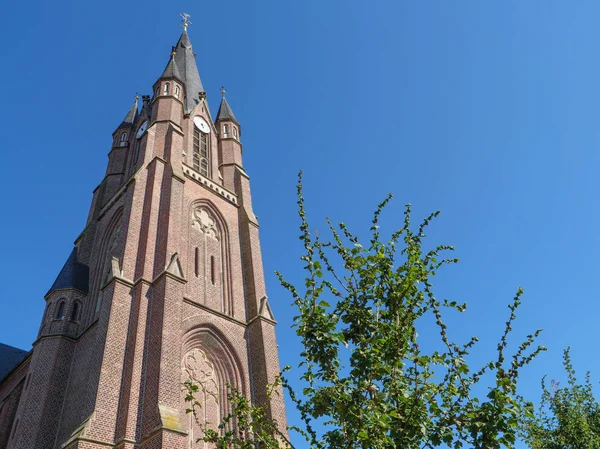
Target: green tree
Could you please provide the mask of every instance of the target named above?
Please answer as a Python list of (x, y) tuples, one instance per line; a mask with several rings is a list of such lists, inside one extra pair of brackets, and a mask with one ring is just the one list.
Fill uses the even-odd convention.
[(594, 398), (589, 371), (584, 384), (577, 383), (576, 374), (571, 361), (569, 347), (564, 351), (563, 365), (567, 375), (567, 386), (561, 388), (559, 382), (552, 380), (549, 388), (544, 377), (542, 381), (542, 394), (539, 409), (535, 412), (532, 404), (525, 404), (523, 420), (523, 438), (532, 449), (600, 449), (600, 405)]
[[(440, 245), (428, 250), (424, 247), (425, 231), (439, 212), (433, 213), (417, 226), (412, 225), (410, 204), (405, 207), (403, 225), (384, 242), (379, 229), (380, 217), (391, 196), (378, 205), (373, 217), (368, 243), (364, 244), (342, 223), (335, 226), (327, 220), (331, 239), (323, 240), (317, 232), (311, 234), (305, 211), (300, 172), (298, 187), (298, 201), (306, 278), (302, 289), (294, 286), (278, 273), (281, 283), (290, 293), (299, 314), (294, 318), (296, 332), (303, 344), (302, 365), (278, 379), (287, 390), (303, 421), (303, 425), (293, 429), (303, 435), (311, 449), (359, 449), (461, 447), (488, 448), (513, 447), (516, 438), (521, 408), (516, 392), (519, 370), (546, 348), (532, 346), (540, 331), (529, 335), (514, 355), (506, 356), (507, 341), (523, 294), (520, 288), (509, 306), (509, 316), (494, 359), (476, 369), (470, 368), (467, 359), (478, 338), (460, 344), (452, 339), (443, 318), (445, 311), (465, 312), (467, 305), (439, 298), (433, 292), (432, 279), (442, 267), (459, 262), (456, 258), (446, 256), (454, 250), (452, 246)], [(262, 409), (250, 403), (232, 388), (229, 395), (235, 407), (217, 432), (207, 431), (204, 440), (216, 443), (219, 448), (231, 447), (250, 448), (258, 439), (262, 448), (291, 446)], [(419, 345), (419, 329), (428, 318), (438, 327), (441, 349), (429, 351)], [(294, 373), (306, 385), (301, 392), (294, 391), (286, 380)], [(486, 381), (488, 396), (477, 398), (474, 387)], [(194, 411), (194, 385), (188, 385), (188, 398)], [(237, 421), (236, 431), (225, 431), (230, 420)]]

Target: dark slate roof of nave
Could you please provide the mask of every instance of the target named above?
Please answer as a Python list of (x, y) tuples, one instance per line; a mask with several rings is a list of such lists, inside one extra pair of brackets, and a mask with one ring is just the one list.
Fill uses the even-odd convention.
[(0, 343), (0, 381), (2, 381), (17, 365), (23, 361), (28, 354), (28, 352), (17, 348)]

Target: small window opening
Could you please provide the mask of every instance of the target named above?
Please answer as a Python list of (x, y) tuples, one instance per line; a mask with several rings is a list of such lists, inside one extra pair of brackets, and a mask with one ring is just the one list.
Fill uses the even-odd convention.
[(198, 277), (199, 273), (199, 250), (196, 246), (195, 251), (195, 276)]
[(175, 87), (174, 94), (178, 99), (179, 97), (180, 91), (180, 87), (177, 85)]
[(238, 132), (236, 127), (234, 126), (232, 128), (233, 130), (233, 134), (236, 139), (238, 138)]
[(165, 95), (169, 95), (169, 91), (170, 85), (169, 83), (165, 83), (164, 88), (163, 94)]
[(127, 146), (128, 140), (128, 134), (125, 132), (123, 132), (120, 137), (120, 139), (119, 146), (122, 147)]
[(71, 321), (78, 321), (79, 317), (79, 309), (80, 307), (78, 302), (75, 302), (73, 308), (71, 316)]
[(212, 285), (215, 285), (215, 260), (214, 256), (211, 256), (210, 262), (211, 264), (211, 281)]
[(59, 304), (58, 310), (56, 315), (56, 319), (58, 320), (62, 320), (64, 317), (65, 302), (64, 301)]
[(228, 137), (229, 135), (229, 129), (227, 124), (226, 123), (223, 127), (223, 135), (224, 137)]

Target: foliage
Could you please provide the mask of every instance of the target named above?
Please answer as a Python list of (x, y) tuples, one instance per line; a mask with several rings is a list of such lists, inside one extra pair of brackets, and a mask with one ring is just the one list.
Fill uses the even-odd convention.
[[(231, 412), (225, 416), (219, 424), (216, 430), (212, 428), (203, 428), (204, 436), (197, 440), (215, 444), (215, 449), (224, 449), (237, 448), (241, 449), (272, 448), (291, 446), (285, 434), (280, 431), (276, 421), (270, 419), (266, 408), (253, 405), (240, 391), (228, 384), (228, 400), (231, 405)], [(185, 401), (190, 405), (186, 412), (193, 414), (196, 422), (200, 424), (200, 420), (197, 415), (201, 408), (201, 403), (196, 400), (196, 395), (199, 391), (199, 386), (188, 379), (184, 384), (184, 390), (186, 394)], [(270, 397), (273, 392), (280, 384), (280, 377), (269, 387), (268, 396)]]
[(532, 449), (561, 449), (565, 448), (582, 449), (600, 449), (600, 405), (594, 398), (589, 371), (583, 385), (577, 383), (576, 374), (571, 362), (569, 347), (564, 351), (563, 364), (568, 380), (566, 387), (560, 388), (559, 382), (551, 381), (550, 388), (546, 385), (546, 380), (542, 378), (542, 394), (539, 409), (535, 412), (532, 404), (525, 404), (523, 420), (523, 438)]
[[(301, 291), (278, 273), (281, 283), (291, 294), (299, 314), (294, 318), (296, 332), (303, 346), (299, 377), (306, 384), (302, 392), (293, 391), (285, 376), (280, 379), (301, 415), (303, 426), (293, 428), (305, 437), (311, 449), (413, 448), (460, 447), (489, 448), (514, 447), (522, 405), (515, 394), (519, 370), (546, 348), (532, 346), (540, 331), (529, 335), (514, 355), (506, 357), (508, 339), (522, 296), (520, 288), (509, 307), (510, 313), (494, 359), (475, 370), (468, 366), (467, 357), (477, 341), (476, 337), (463, 344), (452, 341), (443, 317), (446, 310), (464, 312), (467, 305), (437, 298), (433, 291), (432, 279), (443, 266), (457, 263), (458, 259), (446, 256), (455, 249), (443, 244), (427, 251), (424, 247), (425, 231), (439, 212), (433, 213), (415, 228), (411, 221), (411, 207), (407, 204), (402, 226), (384, 243), (379, 230), (380, 217), (391, 196), (378, 205), (372, 221), (369, 243), (364, 247), (342, 222), (336, 227), (327, 220), (332, 239), (326, 242), (317, 233), (311, 235), (305, 211), (300, 172), (298, 187), (301, 240), (304, 244), (305, 284)], [(439, 331), (440, 349), (428, 351), (420, 347), (418, 329), (430, 318)], [(259, 408), (262, 428), (273, 428), (261, 418), (267, 416), (262, 408), (251, 404), (238, 409), (250, 423), (257, 418), (251, 415)], [(475, 391), (488, 373), (492, 378), (485, 398), (477, 398)], [(242, 396), (234, 391), (232, 398), (240, 402)], [(281, 447), (281, 439), (276, 446), (261, 444), (265, 448)], [(241, 440), (236, 447), (245, 447)]]

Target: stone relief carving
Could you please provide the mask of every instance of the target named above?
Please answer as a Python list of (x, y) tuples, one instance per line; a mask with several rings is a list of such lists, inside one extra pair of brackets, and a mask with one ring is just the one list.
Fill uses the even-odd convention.
[(220, 237), (218, 228), (214, 217), (210, 211), (202, 207), (198, 207), (193, 212), (192, 223), (192, 227), (197, 230), (209, 236), (218, 240)]
[(217, 403), (219, 402), (219, 389), (216, 376), (214, 370), (214, 366), (207, 358), (205, 353), (199, 349), (193, 349), (185, 355), (183, 365), (183, 374), (186, 380), (190, 380), (198, 385), (207, 400), (206, 396), (212, 396)]
[(195, 409), (195, 414), (189, 414), (188, 429), (188, 443), (190, 449), (196, 449), (201, 447), (207, 449), (207, 443), (197, 443), (196, 440), (204, 435), (204, 431), (207, 429), (217, 430), (217, 426), (221, 421), (218, 378), (213, 364), (207, 358), (205, 353), (199, 349), (193, 349), (184, 356), (182, 364), (182, 379), (185, 381), (189, 380), (198, 386), (198, 391), (195, 395), (195, 399), (201, 406)]

